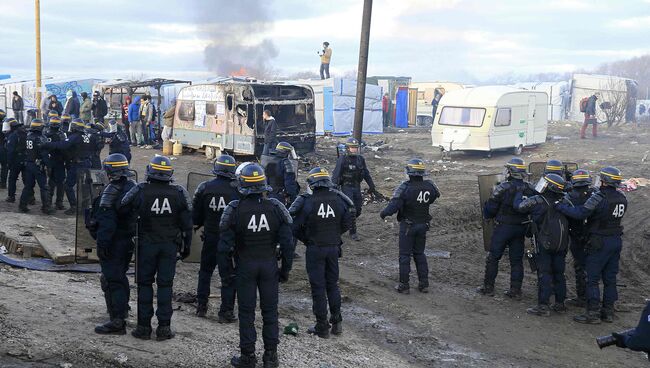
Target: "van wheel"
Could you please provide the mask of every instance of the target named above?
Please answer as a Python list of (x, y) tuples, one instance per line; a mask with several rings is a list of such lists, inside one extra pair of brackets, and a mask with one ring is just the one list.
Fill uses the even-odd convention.
[(205, 155), (208, 160), (212, 160), (214, 159), (217, 152), (217, 149), (214, 147), (210, 146), (206, 146), (205, 149)]
[(513, 148), (513, 154), (517, 156), (522, 154), (523, 150), (523, 145), (519, 145), (519, 146)]

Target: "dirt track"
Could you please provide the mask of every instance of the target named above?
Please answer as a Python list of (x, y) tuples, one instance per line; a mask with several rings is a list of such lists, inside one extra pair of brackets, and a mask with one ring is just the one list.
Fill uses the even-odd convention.
[[(628, 285), (620, 290), (620, 307), (633, 313), (618, 313), (619, 318), (613, 325), (585, 326), (572, 323), (571, 318), (577, 310), (547, 318), (528, 316), (524, 309), (536, 301), (536, 276), (526, 273), (523, 301), (505, 300), (501, 295), (491, 298), (477, 296), (473, 290), (481, 282), (484, 262), (476, 174), (500, 171), (509, 154), (496, 154), (489, 159), (477, 154), (455, 154), (448, 163), (437, 163), (440, 154), (430, 146), (430, 134), (410, 132), (367, 137), (369, 144), (383, 139), (391, 148), (384, 152), (367, 152), (366, 157), (380, 192), (388, 196), (403, 178), (403, 164), (411, 156), (420, 156), (433, 169), (432, 178), (439, 186), (442, 196), (432, 209), (434, 218), (428, 238), (431, 289), (429, 294), (398, 295), (392, 289), (397, 280), (397, 224), (393, 217), (384, 223), (377, 217), (384, 204), (367, 204), (359, 223), (361, 242), (346, 241), (341, 267), (341, 283), (344, 300), (344, 333), (343, 337), (321, 340), (303, 333), (313, 321), (310, 296), (303, 259), (297, 260), (289, 283), (281, 286), (280, 307), (281, 326), (296, 320), (301, 332), (297, 337), (281, 337), (280, 356), (284, 367), (609, 367), (613, 366), (642, 367), (648, 365), (642, 355), (613, 348), (601, 352), (595, 345), (593, 337), (635, 325), (650, 283), (648, 278), (649, 188), (628, 193), (630, 208), (624, 220), (626, 228), (619, 283)], [(46, 367), (69, 363), (76, 367), (99, 366), (147, 366), (224, 367), (237, 350), (238, 336), (236, 325), (219, 325), (216, 321), (217, 298), (212, 299), (208, 320), (195, 318), (193, 305), (177, 303), (173, 323), (178, 338), (164, 343), (138, 341), (131, 337), (102, 337), (91, 332), (94, 325), (105, 320), (104, 304), (97, 275), (34, 272), (0, 266), (0, 365)], [(565, 127), (563, 123), (551, 126), (550, 136), (566, 136), (570, 140), (550, 140), (545, 145), (524, 152), (525, 161), (543, 161), (550, 157), (574, 161), (593, 171), (610, 163), (622, 169), (625, 177), (650, 177), (650, 165), (640, 160), (650, 148), (649, 130), (636, 132), (631, 129), (604, 130), (599, 140), (578, 140), (576, 126)], [(0, 218), (0, 230), (12, 233), (38, 223), (63, 240), (69, 240), (72, 220), (60, 214), (55, 222), (34, 213), (33, 222), (25, 223), (24, 217), (9, 216)], [(179, 264), (174, 292), (195, 292), (198, 264)], [(210, 166), (200, 155), (182, 157), (175, 161), (177, 178), (184, 184), (187, 171), (207, 172)], [(332, 170), (335, 152), (334, 140), (324, 139), (319, 142), (319, 151), (311, 157)], [(154, 151), (135, 151), (134, 168), (141, 172)], [(496, 283), (499, 290), (508, 287), (507, 256)], [(571, 261), (568, 256), (567, 278), (573, 295)], [(451, 252), (450, 259), (433, 257), (435, 250)], [(0, 211), (16, 212), (16, 207), (2, 201)], [(218, 280), (215, 276), (212, 295), (218, 294)], [(132, 326), (136, 318), (133, 311), (128, 322)], [(131, 307), (136, 307), (133, 289)]]

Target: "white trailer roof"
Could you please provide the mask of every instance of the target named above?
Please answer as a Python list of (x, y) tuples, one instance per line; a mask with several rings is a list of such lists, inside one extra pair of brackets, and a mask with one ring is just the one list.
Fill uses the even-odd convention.
[(546, 94), (543, 92), (533, 91), (529, 91), (506, 86), (482, 86), (478, 87), (458, 90), (449, 92), (444, 95), (442, 99), (441, 104), (449, 106), (497, 106), (499, 99), (507, 94), (515, 93), (519, 93), (527, 95), (539, 93)]

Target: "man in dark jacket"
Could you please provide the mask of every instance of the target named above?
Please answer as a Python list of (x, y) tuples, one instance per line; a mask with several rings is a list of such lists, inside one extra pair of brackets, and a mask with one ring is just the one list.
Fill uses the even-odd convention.
[(103, 97), (100, 94), (98, 90), (93, 93), (92, 106), (92, 114), (96, 122), (104, 123), (104, 118), (108, 112), (107, 104)]
[[(8, 174), (7, 153), (5, 144), (6, 138), (6, 133), (9, 131), (7, 126), (7, 132), (3, 129), (0, 129), (0, 189), (6, 189), (6, 186)], [(4, 127), (3, 122), (5, 118), (6, 114), (4, 110), (0, 109), (0, 126)]]
[(262, 155), (268, 155), (273, 148), (277, 145), (277, 124), (274, 118), (271, 114), (271, 111), (267, 109), (263, 111), (264, 129), (264, 145)]
[(19, 95), (17, 91), (13, 91), (12, 105), (12, 109), (14, 113), (14, 116), (19, 123), (24, 124), (24, 103), (23, 98)]
[(582, 127), (580, 133), (581, 139), (585, 139), (585, 135), (588, 124), (592, 124), (592, 134), (595, 139), (597, 136), (597, 127), (598, 125), (596, 117), (596, 103), (600, 95), (598, 92), (597, 92), (588, 98), (585, 111), (585, 119)]
[(63, 111), (63, 107), (62, 105), (55, 95), (50, 95), (50, 100), (47, 106), (47, 114), (51, 111), (56, 111), (58, 115), (61, 115)]
[(80, 103), (78, 99), (76, 91), (69, 90), (66, 94), (67, 99), (65, 105), (64, 114), (69, 115), (74, 119), (79, 117), (80, 111)]

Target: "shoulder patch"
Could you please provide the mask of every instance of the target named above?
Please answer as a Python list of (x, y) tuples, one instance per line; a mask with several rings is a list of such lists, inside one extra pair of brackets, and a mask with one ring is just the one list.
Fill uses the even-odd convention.
[(293, 173), (294, 171), (293, 165), (290, 159), (284, 159), (284, 169), (286, 173)]
[(120, 205), (120, 206), (124, 206), (129, 204), (135, 197), (146, 185), (146, 183), (140, 183), (127, 192), (127, 193), (122, 199)]
[(171, 184), (175, 186), (177, 190), (181, 193), (184, 200), (186, 204), (189, 211), (192, 211), (192, 202), (188, 192), (183, 186), (176, 184)]
[(108, 184), (104, 189), (101, 196), (100, 203), (100, 207), (105, 208), (112, 208), (114, 205), (116, 200), (121, 192), (121, 188), (120, 188), (115, 184)]
[(199, 184), (199, 185), (196, 189), (194, 193), (194, 195), (195, 197), (200, 194), (204, 191), (207, 185), (208, 181), (204, 181)]

